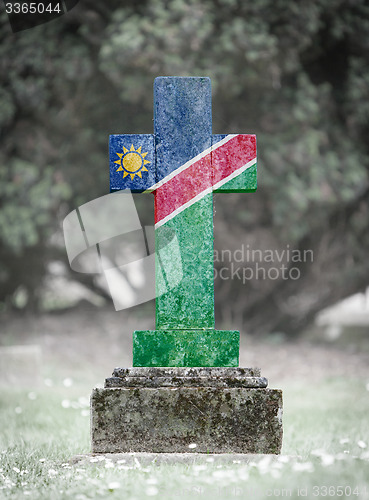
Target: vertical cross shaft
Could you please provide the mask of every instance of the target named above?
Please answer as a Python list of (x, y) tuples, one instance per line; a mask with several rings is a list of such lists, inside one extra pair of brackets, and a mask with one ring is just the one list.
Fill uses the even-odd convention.
[[(177, 330), (186, 329), (213, 329), (215, 325), (214, 320), (213, 249), (213, 207), (212, 192), (156, 229), (156, 248), (160, 248), (166, 240), (167, 228), (173, 229), (177, 237), (181, 251), (181, 263), (166, 261), (162, 267), (170, 269), (175, 265), (182, 264), (183, 278), (175, 291), (161, 295), (157, 292), (156, 307), (156, 328), (160, 330), (171, 329)], [(212, 122), (211, 115), (211, 87), (209, 78), (157, 78), (154, 85), (154, 117), (157, 179), (163, 179), (190, 160), (211, 147)], [(194, 177), (186, 175), (187, 185), (177, 187), (163, 194), (158, 190), (155, 195), (155, 210), (157, 222), (161, 204), (166, 201), (173, 205), (183, 194), (182, 190), (191, 190), (193, 182), (211, 188), (211, 159), (209, 154)], [(162, 275), (160, 271), (156, 276), (158, 291), (161, 286)]]

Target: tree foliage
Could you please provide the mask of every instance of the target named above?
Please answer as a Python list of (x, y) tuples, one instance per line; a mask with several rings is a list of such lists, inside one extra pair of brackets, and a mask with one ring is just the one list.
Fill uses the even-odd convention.
[(307, 2), (220, 0), (196, 0), (106, 1), (103, 5), (85, 0), (61, 19), (12, 35), (4, 13), (1, 18), (0, 125), (1, 134), (0, 171), (0, 300), (7, 300), (22, 283), (36, 302), (48, 260), (63, 259), (62, 249), (53, 243), (62, 218), (71, 208), (108, 192), (107, 139), (109, 133), (151, 133), (153, 78), (159, 75), (209, 75), (213, 82), (213, 133), (252, 132), (258, 135), (259, 159), (259, 189), (257, 195), (216, 195), (216, 248), (277, 248), (313, 249), (314, 264), (298, 263), (301, 280), (250, 280), (245, 284), (238, 279), (216, 282), (218, 319), (241, 322), (248, 331), (269, 330), (295, 331), (304, 326), (320, 308), (364, 287), (369, 282), (368, 248), (369, 134), (369, 8), (364, 0), (312, 0)]

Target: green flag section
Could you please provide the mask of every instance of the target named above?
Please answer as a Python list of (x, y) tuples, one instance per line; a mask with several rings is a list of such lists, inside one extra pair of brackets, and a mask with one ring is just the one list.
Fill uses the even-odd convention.
[[(164, 225), (157, 228), (156, 233), (156, 324), (156, 329), (197, 329), (201, 328), (210, 329), (215, 327), (214, 312), (213, 231), (213, 205), (212, 194), (210, 193), (178, 214)], [(179, 285), (167, 293), (162, 294), (163, 290), (167, 289), (167, 278), (162, 269), (167, 269), (172, 276), (182, 273), (182, 279)], [(171, 231), (176, 235), (181, 252), (181, 256), (175, 256), (170, 250), (171, 246), (167, 240), (171, 235)]]
[(213, 330), (176, 330), (134, 331), (133, 336), (133, 367), (237, 367), (239, 363), (239, 331), (220, 331)]
[(230, 180), (217, 189), (214, 189), (214, 193), (240, 193), (255, 192), (257, 188), (257, 163), (248, 168), (243, 172), (236, 177)]

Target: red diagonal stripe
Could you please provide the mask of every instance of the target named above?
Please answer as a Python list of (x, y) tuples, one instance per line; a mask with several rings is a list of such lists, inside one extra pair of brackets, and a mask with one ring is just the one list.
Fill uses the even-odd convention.
[(212, 152), (212, 166), (213, 178), (212, 185), (213, 185), (224, 179), (256, 157), (256, 136), (248, 134), (239, 134), (217, 149)]
[(157, 189), (155, 192), (155, 224), (161, 220), (178, 208), (212, 185), (211, 182), (211, 153), (202, 158)]

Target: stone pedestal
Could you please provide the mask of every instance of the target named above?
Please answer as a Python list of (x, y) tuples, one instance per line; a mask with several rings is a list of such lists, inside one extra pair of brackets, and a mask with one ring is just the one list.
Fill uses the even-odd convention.
[(282, 390), (267, 389), (267, 379), (260, 377), (260, 369), (244, 368), (172, 368), (136, 367), (115, 369), (111, 378), (106, 379), (104, 389), (94, 389), (91, 398), (91, 424), (92, 452), (97, 453), (140, 452), (183, 453), (193, 452), (202, 453), (280, 453), (282, 442)]

